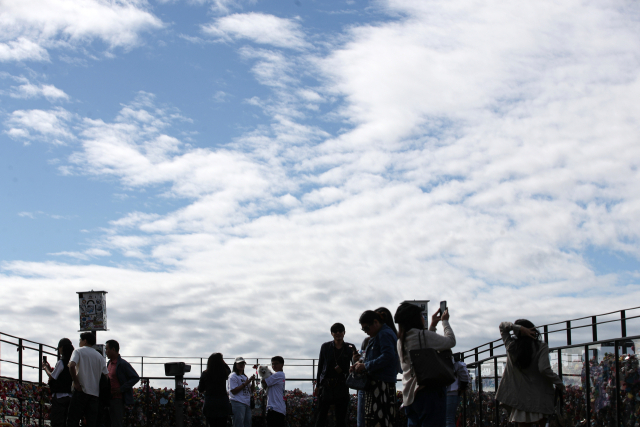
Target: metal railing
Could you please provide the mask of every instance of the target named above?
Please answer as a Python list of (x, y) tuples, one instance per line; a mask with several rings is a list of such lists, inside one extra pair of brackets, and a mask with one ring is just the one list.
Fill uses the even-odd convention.
[[(545, 343), (549, 343), (549, 335), (560, 332), (566, 332), (566, 346), (572, 346), (572, 331), (574, 330), (591, 327), (592, 337), (591, 342), (598, 342), (598, 325), (603, 325), (618, 322), (620, 322), (621, 339), (627, 337), (627, 321), (633, 319), (640, 318), (640, 315), (628, 317), (627, 312), (640, 309), (640, 306), (626, 309), (609, 312), (591, 316), (587, 316), (558, 322), (537, 326), (538, 329), (542, 329), (542, 335)], [(504, 346), (501, 338), (475, 347), (462, 352), (463, 361), (472, 356), (475, 358), (475, 362), (479, 361), (480, 355), (488, 352), (490, 357), (494, 356), (494, 352), (498, 349)], [(619, 318), (602, 321), (598, 322), (596, 318), (610, 315), (619, 313)], [(576, 326), (571, 323), (586, 319), (591, 319), (591, 323)], [(549, 328), (558, 325), (564, 325), (564, 328), (549, 330)]]
[[(0, 342), (16, 348), (18, 355), (18, 361), (4, 359), (0, 353), (0, 363), (7, 363), (13, 365), (17, 365), (18, 369), (18, 379), (19, 384), (32, 381), (24, 381), (24, 368), (35, 369), (38, 371), (38, 385), (43, 385), (43, 372), (40, 366), (36, 366), (24, 363), (25, 352), (37, 352), (37, 357), (38, 363), (42, 363), (43, 356), (48, 355), (57, 357), (57, 349), (52, 346), (0, 332)], [(45, 405), (44, 400), (44, 396), (40, 395), (38, 400), (39, 414), (40, 415), (38, 420), (40, 426), (44, 426), (44, 413), (43, 409)], [(20, 425), (23, 425), (24, 417), (24, 399), (18, 399), (19, 405), (19, 415), (18, 417)], [(2, 372), (0, 369), (0, 378), (5, 378), (1, 376)]]
[[(623, 407), (622, 403), (621, 372), (620, 356), (628, 353), (629, 349), (635, 346), (634, 339), (640, 344), (640, 335), (629, 336), (627, 332), (627, 321), (639, 317), (640, 315), (628, 317), (626, 312), (639, 309), (639, 306), (627, 309), (552, 323), (537, 327), (543, 330), (542, 335), (545, 342), (549, 343), (549, 336), (554, 333), (566, 332), (566, 345), (549, 348), (550, 355), (556, 358), (558, 375), (565, 383), (576, 377), (581, 377), (580, 389), (583, 394), (583, 400), (585, 417), (581, 424), (586, 427), (596, 425), (593, 418), (597, 416), (593, 407), (592, 384), (591, 371), (598, 363), (597, 357), (591, 358), (595, 346), (613, 348), (612, 378), (615, 378), (614, 397), (608, 396), (611, 407), (615, 407), (615, 425), (611, 419), (611, 425), (621, 426)], [(499, 359), (506, 359), (506, 354), (495, 354), (496, 350), (504, 346), (501, 338), (473, 348), (462, 353), (463, 360), (473, 356), (473, 360), (466, 365), (470, 371), (475, 371), (473, 382), (474, 389), (465, 393), (461, 407), (464, 426), (491, 426), (498, 427), (506, 424), (505, 417), (501, 420), (499, 402), (494, 398), (501, 378), (499, 364), (505, 364)], [(581, 374), (563, 373), (563, 357), (570, 348), (579, 352), (582, 369)], [(620, 336), (598, 341), (598, 325), (608, 324), (620, 321)], [(591, 341), (576, 344), (572, 342), (572, 330), (591, 327)], [(598, 317), (620, 313), (618, 319), (598, 321)], [(475, 411), (471, 409), (468, 393), (473, 393), (477, 400), (474, 404)], [(488, 377), (483, 376), (483, 368), (487, 366), (494, 374)], [(571, 323), (590, 318), (590, 323), (576, 326)], [(482, 387), (487, 380), (491, 383), (488, 388), (494, 389), (486, 393)], [(549, 330), (549, 327), (563, 324), (564, 328)], [(492, 407), (492, 413), (482, 411), (487, 405)], [(485, 359), (479, 357), (487, 352)], [(638, 332), (636, 327), (633, 332)]]

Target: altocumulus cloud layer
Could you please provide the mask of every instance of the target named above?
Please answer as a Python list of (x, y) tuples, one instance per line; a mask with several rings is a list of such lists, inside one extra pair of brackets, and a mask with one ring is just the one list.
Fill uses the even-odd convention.
[[(125, 101), (114, 120), (85, 117), (60, 105), (47, 109), (10, 111), (5, 115), (5, 134), (18, 141), (69, 146), (73, 153), (59, 166), (61, 173), (114, 181), (130, 191), (158, 191), (158, 197), (180, 200), (183, 206), (170, 212), (132, 211), (109, 223), (87, 252), (71, 253), (87, 263), (13, 261), (2, 263), (2, 330), (19, 321), (24, 335), (40, 335), (39, 296), (46, 288), (48, 303), (65, 307), (45, 319), (58, 337), (75, 327), (76, 307), (68, 304), (67, 292), (84, 288), (120, 289), (108, 298), (121, 341), (133, 341), (131, 353), (206, 354), (214, 348), (232, 354), (314, 356), (332, 321), (343, 321), (352, 339), (361, 339), (356, 321), (361, 311), (414, 298), (446, 299), (453, 310), (453, 324), (461, 349), (494, 337), (497, 321), (524, 316), (543, 322), (627, 307), (639, 300), (638, 271), (599, 272), (588, 254), (611, 253), (636, 260), (640, 257), (639, 125), (640, 109), (638, 6), (628, 1), (587, 2), (563, 1), (473, 3), (458, 1), (387, 1), (381, 7), (395, 19), (353, 26), (319, 43), (302, 21), (252, 12), (228, 13), (193, 31), (202, 40), (226, 44), (245, 60), (255, 79), (269, 90), (245, 101), (260, 108), (271, 121), (215, 148), (194, 145), (179, 132), (191, 122), (174, 106), (145, 91)], [(57, 14), (36, 19), (17, 1), (0, 23), (9, 29), (0, 48), (0, 60), (46, 60), (50, 48), (98, 37), (110, 47), (135, 48), (139, 32), (161, 29), (164, 24), (139, 2), (119, 2), (109, 10), (126, 11), (127, 20), (104, 21), (102, 27), (79, 27)], [(12, 92), (69, 99), (61, 90), (24, 82), (36, 88)], [(120, 253), (129, 261), (114, 266), (103, 260)], [(309, 87), (305, 74), (321, 82)], [(85, 1), (93, 7), (107, 7), (102, 3)]]

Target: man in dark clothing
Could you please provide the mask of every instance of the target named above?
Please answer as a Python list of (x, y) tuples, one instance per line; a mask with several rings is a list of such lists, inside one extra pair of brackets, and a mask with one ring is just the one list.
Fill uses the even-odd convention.
[(345, 383), (353, 355), (357, 350), (353, 344), (344, 342), (345, 328), (342, 323), (336, 323), (330, 327), (333, 341), (324, 343), (321, 347), (319, 358), (317, 379), (319, 398), (318, 416), (316, 422), (316, 427), (326, 427), (329, 407), (335, 405), (336, 427), (346, 427), (348, 409), (350, 401), (349, 390)]
[(123, 427), (124, 409), (124, 405), (130, 405), (134, 404), (132, 388), (140, 379), (137, 373), (126, 360), (122, 359), (119, 354), (120, 347), (118, 342), (114, 340), (108, 340), (106, 343), (106, 353), (109, 360), (107, 366), (111, 388), (111, 398), (109, 408), (109, 414), (111, 422), (111, 427)]

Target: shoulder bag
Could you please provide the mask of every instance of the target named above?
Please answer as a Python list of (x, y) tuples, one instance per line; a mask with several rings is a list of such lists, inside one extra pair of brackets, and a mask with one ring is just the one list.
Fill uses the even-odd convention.
[(346, 384), (349, 388), (357, 390), (364, 390), (368, 389), (370, 381), (369, 377), (366, 373), (364, 374), (358, 374), (352, 371), (348, 376), (346, 380)]
[(436, 387), (443, 387), (452, 384), (455, 380), (451, 350), (447, 350), (437, 351), (432, 348), (423, 348), (422, 341), (422, 331), (419, 331), (418, 336), (420, 345), (419, 349), (410, 350), (409, 355), (414, 374), (417, 378), (419, 386)]

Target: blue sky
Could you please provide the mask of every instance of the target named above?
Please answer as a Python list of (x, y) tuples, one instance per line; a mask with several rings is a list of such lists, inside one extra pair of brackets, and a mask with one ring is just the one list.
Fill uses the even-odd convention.
[[(75, 334), (77, 324), (76, 290), (107, 289), (110, 333), (138, 354), (205, 354), (218, 349), (228, 354), (314, 356), (335, 320), (347, 324), (347, 339), (361, 341), (357, 320), (364, 308), (391, 307), (406, 299), (448, 300), (460, 349), (497, 337), (498, 321), (524, 316), (543, 323), (638, 305), (640, 256), (639, 127), (640, 16), (637, 4), (628, 1), (519, 3), (443, 1), (299, 1), (9, 0), (0, 5), (0, 284), (0, 331), (46, 340)], [(42, 323), (54, 326), (44, 335)]]

